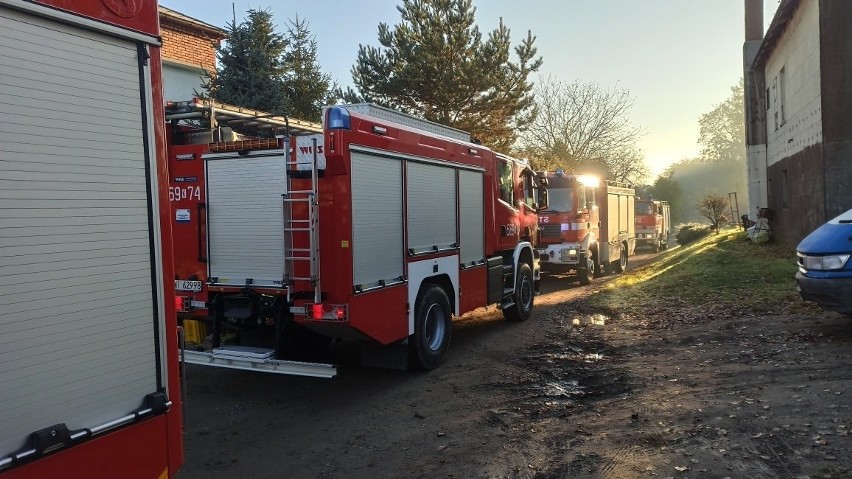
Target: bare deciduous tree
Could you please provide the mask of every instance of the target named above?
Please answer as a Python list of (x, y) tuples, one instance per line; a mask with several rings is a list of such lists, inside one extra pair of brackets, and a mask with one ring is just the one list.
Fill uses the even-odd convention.
[(699, 120), (699, 142), (701, 146), (701, 161), (708, 163), (734, 163), (744, 168), (746, 160), (744, 112), (744, 85), (742, 78), (739, 83), (731, 88), (731, 96), (724, 101), (714, 106), (713, 110), (702, 115)]
[(718, 234), (721, 226), (729, 220), (725, 214), (728, 207), (728, 199), (722, 195), (716, 194), (710, 194), (701, 199), (698, 203), (697, 208), (700, 214), (709, 220), (716, 234)]
[(636, 144), (643, 133), (641, 129), (630, 123), (629, 114), (634, 102), (626, 89), (604, 89), (593, 83), (588, 83), (577, 80), (570, 84), (555, 80), (551, 77), (539, 83), (535, 90), (535, 99), (538, 115), (523, 135), (521, 149), (523, 154), (532, 158), (537, 169), (547, 169), (561, 168), (573, 172), (580, 164), (597, 163), (606, 167), (612, 179), (639, 184), (648, 176), (649, 170)]

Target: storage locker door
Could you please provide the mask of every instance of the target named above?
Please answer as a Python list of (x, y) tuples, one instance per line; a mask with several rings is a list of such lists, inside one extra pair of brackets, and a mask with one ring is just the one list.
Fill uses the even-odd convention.
[(243, 286), (249, 278), (253, 286), (283, 288), (284, 266), (284, 214), (282, 194), (286, 193), (286, 157), (283, 153), (272, 156), (248, 157), (235, 157), (231, 155), (226, 159), (210, 159), (206, 161), (207, 179), (207, 217), (209, 241), (209, 278), (216, 278), (216, 284)]
[(0, 9), (0, 242), (0, 460), (24, 446), (28, 433), (63, 422), (69, 429), (100, 428), (142, 406), (142, 397), (161, 388), (159, 372), (157, 289), (152, 260), (155, 221), (150, 218), (147, 149), (144, 133), (140, 65), (136, 44), (5, 8)]
[(377, 286), (382, 282), (386, 283), (398, 281), (403, 277), (403, 227), (402, 162), (398, 160), (354, 151), (351, 155), (351, 170), (354, 286), (364, 289)]
[(456, 172), (454, 168), (408, 161), (407, 166), (407, 203), (408, 249), (416, 253), (443, 250), (454, 247), (457, 241)]
[(479, 172), (459, 170), (460, 224), (460, 237), (461, 243), (460, 260), (462, 264), (469, 264), (484, 259), (484, 209), (483, 205), (484, 197), (483, 190), (484, 186), (483, 173)]

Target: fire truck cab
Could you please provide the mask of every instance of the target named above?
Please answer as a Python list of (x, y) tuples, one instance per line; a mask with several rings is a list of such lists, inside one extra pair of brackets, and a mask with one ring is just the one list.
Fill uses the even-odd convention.
[(543, 172), (539, 175), (547, 180), (549, 200), (548, 208), (542, 210), (539, 217), (541, 235), (539, 251), (543, 271), (553, 273), (573, 272), (582, 285), (588, 284), (608, 269), (618, 273), (623, 272), (627, 268), (628, 257), (634, 253), (635, 243), (633, 212), (634, 189), (627, 185), (602, 179), (593, 175), (571, 175), (558, 168), (555, 172)]
[(636, 198), (635, 207), (636, 237), (637, 247), (644, 246), (648, 246), (655, 252), (668, 247), (668, 243), (670, 236), (671, 225), (670, 216), (670, 204), (666, 201), (647, 199), (640, 199)]

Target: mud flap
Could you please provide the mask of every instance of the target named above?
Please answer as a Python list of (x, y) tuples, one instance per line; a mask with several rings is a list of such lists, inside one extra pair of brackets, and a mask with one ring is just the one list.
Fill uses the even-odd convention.
[(541, 295), (541, 276), (542, 278), (541, 256), (540, 252), (534, 248), (532, 249), (533, 257), (533, 264), (531, 265), (533, 269), (533, 287), (534, 295)]

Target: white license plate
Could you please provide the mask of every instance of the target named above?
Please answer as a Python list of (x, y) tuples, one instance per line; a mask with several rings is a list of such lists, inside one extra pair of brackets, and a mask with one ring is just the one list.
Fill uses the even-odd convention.
[(202, 291), (202, 281), (184, 280), (175, 280), (175, 291), (198, 292)]

